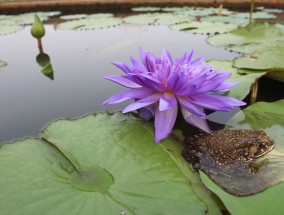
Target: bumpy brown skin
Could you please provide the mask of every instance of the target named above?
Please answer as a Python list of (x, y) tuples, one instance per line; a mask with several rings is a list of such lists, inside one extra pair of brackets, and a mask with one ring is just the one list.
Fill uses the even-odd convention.
[(246, 168), (250, 165), (252, 161), (264, 155), (270, 151), (274, 148), (274, 141), (269, 137), (266, 134), (263, 130), (253, 131), (255, 130), (220, 130), (204, 135), (197, 135), (185, 139), (185, 143), (187, 146), (183, 152), (183, 156), (190, 162), (193, 164), (194, 168), (200, 169), (206, 172), (216, 172), (220, 171), (229, 172), (231, 169), (236, 170), (237, 166), (246, 166)]

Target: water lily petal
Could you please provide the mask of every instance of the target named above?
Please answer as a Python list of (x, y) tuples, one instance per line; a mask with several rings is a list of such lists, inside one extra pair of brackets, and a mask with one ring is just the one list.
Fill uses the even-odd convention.
[(239, 82), (224, 82), (222, 83), (217, 87), (213, 90), (210, 92), (224, 92), (229, 90), (239, 84), (241, 83)]
[(172, 93), (165, 93), (160, 97), (159, 106), (159, 110), (162, 111), (168, 110), (172, 108), (177, 106), (177, 101), (175, 95)]
[(176, 107), (173, 108), (168, 110), (162, 111), (161, 112), (158, 107), (156, 110), (155, 119), (155, 143), (157, 143), (168, 136), (172, 129), (176, 120), (178, 109), (177, 105)]
[(205, 117), (207, 115), (201, 110), (203, 109), (199, 108), (193, 104), (188, 101), (186, 97), (177, 97), (179, 102), (181, 106), (182, 107), (188, 111), (192, 113), (201, 117)]
[(189, 101), (198, 106), (202, 107), (206, 109), (223, 111), (227, 111), (235, 106), (242, 106), (246, 104), (246, 103), (231, 97), (215, 95), (203, 94), (199, 94), (197, 95), (193, 95), (187, 99), (189, 100)]
[(175, 92), (181, 89), (183, 86), (184, 81), (183, 81), (178, 73), (171, 73), (169, 77), (168, 76), (167, 85), (167, 89), (170, 91)]
[(190, 124), (208, 133), (212, 132), (211, 131), (209, 127), (205, 118), (201, 118), (191, 113), (185, 109), (186, 108), (181, 107), (182, 113), (185, 120)]
[(126, 107), (123, 111), (123, 113), (125, 113), (141, 108), (149, 105), (154, 103), (158, 101), (162, 94), (160, 93), (155, 93), (151, 95), (132, 103)]
[(142, 86), (132, 81), (128, 78), (130, 76), (123, 76), (115, 75), (111, 75), (109, 76), (104, 77), (105, 79), (110, 80), (123, 86), (130, 88), (139, 88)]
[(155, 104), (151, 104), (153, 105), (149, 105), (145, 107), (138, 109), (138, 113), (140, 118), (145, 119), (143, 120), (148, 121), (150, 120), (154, 117), (156, 106)]
[(112, 62), (113, 66), (114, 65), (127, 74), (134, 72), (133, 71), (133, 70), (130, 65), (129, 65), (125, 63), (117, 62)]
[(144, 88), (136, 88), (138, 89), (133, 89), (126, 91), (118, 93), (112, 96), (104, 102), (103, 101), (103, 105), (109, 104), (113, 104), (118, 103), (131, 99), (140, 99), (150, 95), (154, 93), (154, 91), (150, 89)]

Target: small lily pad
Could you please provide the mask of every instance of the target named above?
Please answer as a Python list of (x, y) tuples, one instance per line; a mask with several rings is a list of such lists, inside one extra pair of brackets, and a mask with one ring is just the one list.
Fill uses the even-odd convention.
[[(150, 123), (146, 123), (130, 115), (100, 113), (95, 116), (91, 115), (75, 120), (60, 120), (49, 125), (42, 133), (43, 140), (26, 139), (22, 141), (2, 145), (0, 149), (0, 191), (1, 213), (13, 215), (24, 214), (40, 214), (44, 211), (46, 215), (53, 214), (115, 214), (123, 213), (130, 214), (188, 214), (188, 210), (195, 214), (204, 214), (208, 211), (212, 214), (220, 214), (219, 210), (212, 211), (213, 200), (208, 198), (206, 204), (196, 194), (192, 186), (201, 186), (196, 183), (199, 179), (180, 154), (183, 147), (169, 137), (160, 144), (153, 144), (153, 127)], [(58, 204), (63, 198), (65, 203)]]
[(275, 26), (280, 29), (283, 30), (284, 30), (284, 24), (277, 23)]
[(136, 12), (156, 12), (161, 10), (161, 8), (159, 7), (135, 7), (130, 9), (133, 11)]
[(8, 65), (7, 64), (5, 61), (0, 60), (0, 70)]
[(193, 33), (212, 34), (219, 33), (223, 33), (232, 31), (238, 27), (237, 25), (231, 24), (227, 24), (219, 22), (215, 23), (209, 22), (203, 22), (205, 21), (200, 22), (196, 21), (192, 21), (192, 22), (178, 24), (172, 25), (170, 27), (175, 30), (180, 30)]
[(129, 16), (124, 18), (124, 20), (126, 23), (135, 24), (154, 25), (169, 25), (178, 23), (187, 22), (191, 21), (191, 18), (187, 16), (183, 15), (179, 15), (170, 13), (148, 13), (146, 14), (142, 14)]

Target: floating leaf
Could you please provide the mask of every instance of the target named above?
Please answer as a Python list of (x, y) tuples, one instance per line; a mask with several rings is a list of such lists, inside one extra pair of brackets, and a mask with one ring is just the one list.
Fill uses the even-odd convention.
[(187, 16), (174, 14), (168, 13), (150, 13), (146, 14), (142, 14), (129, 16), (124, 18), (124, 21), (131, 24), (146, 24), (151, 25), (149, 24), (156, 25), (169, 25), (178, 23), (187, 22), (191, 21), (191, 18)]
[(268, 43), (267, 45), (263, 47), (261, 46), (253, 48), (252, 46), (247, 46), (247, 49), (252, 48), (246, 51), (253, 53), (248, 55), (242, 56), (235, 58), (233, 66), (237, 67), (238, 68), (250, 69), (261, 70), (276, 70), (280, 71), (281, 69), (284, 73), (284, 46), (283, 42), (281, 43), (277, 43), (275, 44), (271, 43), (269, 47)]
[(5, 61), (0, 60), (0, 70), (8, 65), (7, 64)]
[(233, 67), (231, 61), (226, 61), (213, 60), (205, 62), (210, 65), (214, 65), (215, 70), (222, 70), (229, 71), (233, 74), (232, 75), (229, 79), (226, 80), (229, 82), (239, 82), (240, 84), (236, 86), (229, 91), (224, 94), (228, 96), (236, 98), (240, 100), (243, 100), (250, 92), (251, 87), (252, 85), (257, 79), (266, 74), (266, 71), (259, 71), (258, 73), (254, 73), (246, 75), (242, 75), (240, 74), (238, 69)]
[(283, 30), (284, 30), (284, 24), (277, 23), (275, 26), (280, 29)]
[(90, 18), (89, 16), (83, 19), (77, 20), (69, 21), (62, 23), (60, 23), (57, 27), (57, 29), (64, 30), (86, 30), (102, 28), (110, 27), (114, 26), (119, 25), (124, 21), (120, 18), (108, 17), (103, 17), (99, 18), (93, 15)]
[(233, 24), (241, 26), (244, 26), (248, 24), (249, 23), (249, 19), (242, 18), (238, 18), (236, 19), (235, 17), (231, 16), (204, 16), (206, 17), (202, 17), (201, 20), (203, 21), (216, 22), (220, 22)]
[[(284, 99), (273, 103), (259, 102), (252, 105), (240, 112), (232, 119), (227, 123), (235, 129), (264, 129), (268, 135), (274, 139), (275, 143), (275, 149), (266, 155), (261, 160), (263, 166), (264, 163), (264, 168), (260, 169), (260, 172), (257, 177), (251, 183), (259, 184), (259, 182), (265, 183), (269, 183), (269, 185), (273, 185), (283, 181), (284, 177), (284, 120)], [(212, 182), (205, 174), (201, 173), (201, 179), (208, 188), (219, 196), (231, 214), (242, 215), (257, 214), (261, 215), (270, 214), (283, 214), (283, 198), (275, 198), (275, 196), (282, 196), (284, 189), (284, 183), (277, 185), (255, 195), (246, 197), (239, 198), (229, 194)]]
[(66, 20), (75, 19), (81, 19), (87, 17), (87, 14), (74, 14), (72, 15), (66, 15), (60, 16), (60, 19)]
[(237, 25), (229, 24), (225, 24), (220, 22), (216, 23), (208, 22), (201, 22), (193, 21), (191, 22), (178, 24), (172, 25), (170, 27), (175, 30), (180, 30), (195, 33), (211, 34), (218, 33), (222, 33), (229, 32), (237, 28), (238, 27)]
[(284, 10), (275, 8), (264, 8), (262, 11), (269, 13), (283, 13), (284, 11)]
[(23, 29), (23, 26), (19, 25), (6, 25), (0, 24), (0, 35), (3, 35), (13, 33), (19, 31)]
[[(278, 17), (273, 14), (272, 14), (265, 12), (254, 12), (252, 16), (253, 19), (273, 19)], [(250, 15), (250, 13), (248, 13), (244, 12), (246, 13), (237, 13), (232, 15), (232, 17), (236, 18), (237, 19), (241, 19), (246, 18), (244, 19), (249, 19)]]
[[(187, 175), (191, 174), (191, 185), (196, 186), (197, 175), (188, 166), (180, 154), (182, 149), (180, 145), (171, 139), (167, 139), (160, 144), (153, 144), (153, 128), (151, 124), (145, 123), (133, 117), (119, 113), (112, 115), (101, 113), (95, 116), (91, 115), (75, 120), (61, 120), (51, 124), (43, 131), (42, 136), (46, 141), (27, 139), (10, 144), (2, 145), (0, 151), (0, 191), (1, 213), (6, 214), (41, 214), (44, 210), (45, 214), (112, 214), (118, 214), (122, 212), (128, 214), (188, 214), (188, 210), (194, 214), (205, 214), (207, 210), (206, 206), (199, 198), (188, 183)], [(210, 213), (212, 208), (208, 208)]]
[(133, 11), (136, 12), (154, 12), (159, 11), (162, 9), (159, 7), (135, 7), (130, 9)]
[(225, 47), (235, 45), (241, 45), (251, 43), (261, 43), (265, 42), (284, 41), (284, 31), (282, 31), (273, 25), (264, 24), (260, 23), (251, 23), (244, 27), (240, 27), (233, 31), (227, 34), (213, 36), (208, 39), (209, 43), (215, 46), (220, 46)]

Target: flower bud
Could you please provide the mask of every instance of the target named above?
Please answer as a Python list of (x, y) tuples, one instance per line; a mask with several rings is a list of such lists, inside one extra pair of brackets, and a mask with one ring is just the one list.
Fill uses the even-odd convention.
[(45, 29), (42, 23), (37, 15), (35, 15), (35, 21), (33, 25), (32, 24), (31, 32), (32, 36), (38, 39), (42, 38), (45, 34)]

